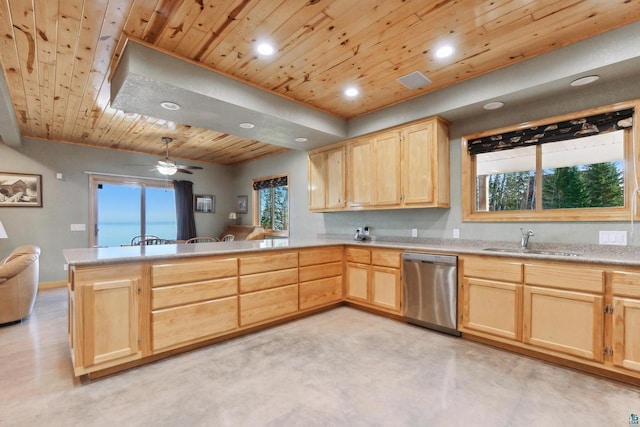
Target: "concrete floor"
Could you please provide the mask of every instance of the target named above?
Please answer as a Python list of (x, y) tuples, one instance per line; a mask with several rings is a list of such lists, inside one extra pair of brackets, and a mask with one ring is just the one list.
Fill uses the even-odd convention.
[(66, 337), (66, 289), (40, 291), (34, 313), (21, 324), (0, 328), (0, 426), (409, 426), (629, 426), (629, 414), (640, 414), (640, 389), (589, 375), (345, 307), (340, 308), (131, 370), (86, 384), (74, 380)]

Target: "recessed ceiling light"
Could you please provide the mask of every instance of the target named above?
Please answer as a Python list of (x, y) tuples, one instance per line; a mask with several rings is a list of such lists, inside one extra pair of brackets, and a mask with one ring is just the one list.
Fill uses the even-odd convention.
[(359, 94), (359, 90), (357, 88), (353, 87), (348, 87), (344, 92), (344, 94), (348, 97), (354, 97), (358, 95)]
[(244, 129), (251, 129), (255, 127), (256, 126), (252, 123), (246, 122), (242, 122), (244, 123), (240, 123), (239, 126), (240, 127)]
[(453, 47), (449, 46), (448, 44), (437, 49), (436, 54), (437, 58), (444, 58), (449, 56), (453, 54)]
[(297, 137), (296, 139), (295, 137), (295, 142), (303, 143), (308, 141), (308, 139), (304, 137)]
[(261, 55), (267, 56), (272, 55), (275, 51), (274, 47), (270, 44), (265, 42), (261, 43), (257, 46), (257, 52)]
[(493, 110), (498, 109), (504, 106), (504, 103), (499, 101), (494, 101), (496, 102), (490, 102), (484, 105), (483, 108), (486, 110)]
[(174, 111), (178, 110), (181, 108), (179, 104), (173, 102), (167, 101), (163, 101), (165, 102), (161, 102), (160, 106), (165, 109), (167, 110)]
[(599, 75), (590, 75), (592, 76), (587, 76), (579, 78), (571, 82), (570, 85), (575, 87), (576, 86), (581, 86), (589, 84), (594, 82), (599, 79)]

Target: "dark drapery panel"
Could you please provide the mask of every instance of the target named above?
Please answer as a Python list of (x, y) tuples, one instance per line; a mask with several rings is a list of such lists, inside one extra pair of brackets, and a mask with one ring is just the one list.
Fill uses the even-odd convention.
[(286, 186), (288, 183), (288, 176), (283, 176), (275, 178), (266, 180), (258, 181), (253, 182), (253, 189), (258, 190), (283, 186)]
[(196, 236), (196, 231), (193, 207), (193, 183), (190, 181), (173, 181), (174, 186), (177, 224), (177, 240), (187, 240)]
[(488, 136), (468, 141), (468, 150), (471, 155), (541, 144), (585, 137), (614, 131), (631, 127), (634, 108), (604, 113), (541, 126), (528, 128), (506, 133)]

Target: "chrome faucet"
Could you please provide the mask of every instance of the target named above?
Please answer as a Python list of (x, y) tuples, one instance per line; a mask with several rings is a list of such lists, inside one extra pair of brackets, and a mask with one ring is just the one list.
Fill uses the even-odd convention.
[(528, 230), (526, 233), (523, 228), (520, 228), (521, 234), (521, 250), (524, 251), (528, 249), (529, 238), (533, 236), (534, 236), (534, 232), (532, 230)]

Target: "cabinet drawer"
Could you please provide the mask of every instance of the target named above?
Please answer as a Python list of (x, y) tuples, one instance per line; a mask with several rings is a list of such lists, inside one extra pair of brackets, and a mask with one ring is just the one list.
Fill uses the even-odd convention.
[(194, 282), (219, 278), (236, 276), (238, 271), (237, 262), (237, 258), (230, 258), (226, 259), (210, 259), (178, 263), (162, 264), (156, 264), (151, 267), (151, 278), (153, 287), (183, 283), (188, 282)]
[(331, 247), (333, 248), (317, 249), (306, 251), (301, 251), (299, 254), (299, 266), (305, 266), (330, 263), (335, 262), (342, 262), (343, 252), (341, 247)]
[(240, 293), (252, 292), (292, 284), (297, 284), (298, 280), (298, 270), (294, 267), (293, 269), (272, 271), (272, 272), (254, 274), (252, 275), (240, 276)]
[(640, 273), (633, 272), (612, 271), (611, 280), (613, 292), (613, 295), (620, 296), (625, 296), (637, 298), (640, 298)]
[(312, 308), (339, 301), (342, 299), (342, 278), (338, 276), (304, 283), (300, 284), (299, 295), (299, 304), (301, 310)]
[(237, 328), (238, 324), (237, 316), (238, 302), (238, 297), (234, 296), (221, 299), (184, 306), (166, 309), (152, 312), (153, 346), (154, 351), (186, 343), (205, 339)]
[(299, 272), (299, 282), (305, 282), (325, 278), (342, 275), (343, 266), (342, 262), (333, 262), (335, 263), (317, 265), (304, 267), (300, 267)]
[(401, 264), (401, 258), (402, 252), (394, 250), (385, 250), (375, 249), (371, 251), (371, 263), (374, 265), (388, 267), (396, 268), (400, 268)]
[(489, 257), (463, 257), (463, 273), (465, 277), (472, 277), (500, 281), (518, 283), (522, 283), (523, 279), (522, 264), (523, 263)]
[(152, 309), (155, 310), (168, 307), (194, 303), (209, 300), (235, 295), (238, 291), (238, 281), (236, 277), (221, 279), (177, 285), (166, 286), (152, 289)]
[(244, 275), (293, 268), (298, 266), (298, 252), (288, 252), (286, 253), (266, 253), (260, 256), (248, 257), (239, 259), (239, 265), (240, 273), (238, 274)]
[(526, 284), (559, 288), (565, 289), (600, 293), (604, 293), (604, 271), (600, 269), (586, 267), (578, 265), (531, 264), (525, 263), (525, 280)]
[(295, 313), (298, 309), (298, 285), (290, 285), (282, 287), (245, 294), (240, 296), (240, 324), (243, 326), (268, 320)]
[(371, 264), (371, 253), (369, 249), (365, 249), (350, 247), (345, 248), (346, 259), (347, 261), (356, 263), (367, 264)]

